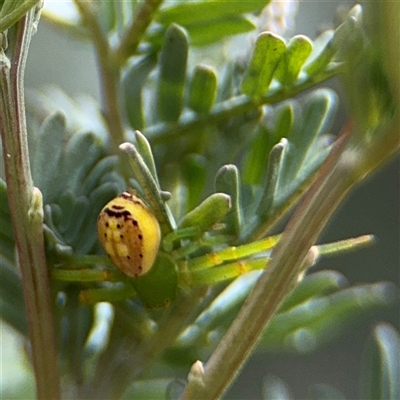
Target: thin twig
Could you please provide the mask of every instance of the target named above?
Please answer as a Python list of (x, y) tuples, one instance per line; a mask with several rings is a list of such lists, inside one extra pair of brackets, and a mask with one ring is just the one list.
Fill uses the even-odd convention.
[[(42, 399), (60, 399), (60, 390), (50, 291), (44, 244), (42, 223), (43, 219), (42, 197), (40, 191), (33, 187), (29, 161), (24, 101), (23, 78), (29, 44), (34, 28), (36, 10), (32, 9), (13, 27), (8, 31), (10, 47), (7, 51), (7, 55), (0, 54), (0, 111), (0, 128), (2, 139), (8, 198), (22, 279), (23, 288), (29, 331), (32, 358), (36, 380), (37, 396)], [(16, 35), (11, 37), (13, 31)]]
[(251, 98), (245, 95), (240, 95), (229, 99), (216, 105), (208, 114), (201, 114), (189, 113), (185, 114), (175, 123), (162, 123), (147, 127), (143, 133), (146, 137), (153, 145), (166, 143), (185, 135), (192, 133), (194, 129), (226, 120), (230, 118), (238, 116), (262, 106), (276, 104), (295, 96), (341, 73), (342, 69), (339, 64), (333, 68), (318, 75), (300, 82), (295, 86), (288, 88), (280, 88), (257, 99)]
[(118, 153), (118, 147), (122, 142), (126, 141), (124, 128), (121, 113), (121, 108), (119, 96), (119, 84), (121, 71), (112, 54), (107, 35), (103, 30), (95, 13), (91, 2), (80, 0), (74, 0), (84, 23), (90, 33), (96, 52), (98, 62), (101, 100), (101, 107), (110, 135), (114, 154)]
[(125, 31), (121, 40), (113, 55), (114, 59), (121, 65), (124, 65), (127, 59), (135, 53), (145, 32), (153, 20), (155, 13), (164, 0), (145, 0), (138, 11), (130, 25)]

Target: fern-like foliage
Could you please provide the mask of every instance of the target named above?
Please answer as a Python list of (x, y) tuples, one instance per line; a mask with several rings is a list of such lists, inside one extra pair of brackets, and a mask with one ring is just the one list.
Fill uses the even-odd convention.
[[(132, 142), (149, 170), (165, 207), (169, 230), (184, 226), (190, 212), (213, 193), (224, 193), (230, 197), (230, 210), (203, 230), (215, 239), (215, 245), (202, 246), (201, 253), (214, 251), (224, 246), (239, 245), (265, 237), (299, 199), (332, 149), (335, 140), (329, 127), (335, 116), (338, 100), (332, 89), (320, 88), (320, 84), (343, 71), (347, 48), (352, 46), (360, 52), (368, 44), (364, 36), (361, 7), (355, 6), (337, 30), (325, 32), (314, 41), (301, 35), (287, 39), (270, 32), (257, 32), (261, 24), (260, 14), (270, 1), (222, 1), (170, 2), (147, 9), (138, 2), (103, 1), (89, 6), (76, 0), (81, 20), (48, 14), (47, 18), (65, 32), (95, 42), (102, 73), (110, 67), (118, 90), (115, 99), (106, 91), (100, 105), (88, 98), (72, 99), (56, 87), (27, 93), (30, 163), (34, 185), (43, 193), (44, 231), (49, 272), (79, 257), (103, 254), (96, 237), (96, 223), (99, 212), (106, 203), (131, 186), (150, 204), (159, 201), (143, 187), (140, 176), (131, 173), (125, 158), (115, 151), (121, 140)], [(259, 276), (257, 271), (228, 284), (218, 285), (198, 294), (198, 302), (191, 312), (186, 312), (181, 325), (173, 325), (188, 295), (183, 290), (172, 309), (163, 313), (146, 310), (136, 298), (113, 303), (113, 322), (102, 305), (87, 306), (79, 303), (79, 291), (89, 288), (107, 288), (112, 284), (79, 282), (63, 284), (52, 280), (52, 297), (61, 370), (80, 396), (99, 396), (103, 390), (110, 396), (120, 397), (127, 389), (129, 398), (158, 398), (165, 395), (175, 398), (184, 390), (180, 382), (165, 378), (164, 372), (173, 367), (181, 376), (195, 360), (208, 358), (235, 317)], [(342, 327), (355, 315), (364, 315), (396, 301), (396, 288), (389, 283), (351, 287), (343, 276), (331, 270), (307, 275), (280, 307), (259, 341), (258, 351), (276, 351), (311, 352), (337, 335)], [(1, 317), (26, 337), (28, 332), (7, 194), (6, 183), (0, 182), (0, 219)], [(378, 385), (365, 388), (367, 395), (394, 398), (398, 392), (391, 378), (398, 366), (389, 354), (389, 346), (398, 347), (398, 335), (390, 327), (382, 326), (377, 328), (370, 369), (385, 365), (386, 370), (377, 372)], [(224, 44), (237, 34), (247, 34), (245, 44), (250, 43), (240, 60), (223, 54)], [(158, 355), (146, 346), (161, 328), (170, 327), (169, 346)], [(289, 391), (283, 382), (271, 377), (266, 380), (264, 399), (273, 399)], [(192, 61), (200, 51), (206, 52), (211, 43), (218, 52), (216, 64)], [(320, 386), (314, 389), (313, 398), (326, 398), (335, 394), (334, 389)], [(113, 101), (118, 104), (117, 125), (109, 111)], [(101, 51), (106, 49), (112, 64), (101, 58)], [(145, 370), (146, 381), (134, 381)], [(101, 40), (93, 34), (99, 28)], [(123, 127), (122, 135), (117, 134), (118, 126)], [(106, 88), (111, 82), (100, 82)]]

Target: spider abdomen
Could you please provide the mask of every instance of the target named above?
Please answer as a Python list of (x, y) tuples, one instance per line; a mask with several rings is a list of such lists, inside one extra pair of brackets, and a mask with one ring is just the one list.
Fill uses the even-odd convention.
[(128, 276), (135, 277), (142, 275), (149, 271), (154, 263), (155, 259), (157, 255), (161, 237), (158, 221), (142, 200), (133, 194), (125, 192), (108, 203), (100, 212), (97, 223), (97, 228), (100, 241), (105, 251), (115, 266)]

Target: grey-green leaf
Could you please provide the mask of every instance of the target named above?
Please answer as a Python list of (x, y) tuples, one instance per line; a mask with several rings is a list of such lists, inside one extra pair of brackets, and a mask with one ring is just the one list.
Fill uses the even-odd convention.
[(49, 196), (52, 192), (60, 165), (59, 165), (64, 144), (65, 136), (66, 122), (65, 115), (60, 112), (55, 112), (45, 119), (38, 133), (35, 145), (35, 152), (32, 164), (32, 172), (34, 184), (42, 191), (45, 202), (49, 200)]
[(128, 160), (136, 179), (143, 190), (143, 195), (150, 206), (160, 224), (161, 230), (164, 235), (168, 234), (173, 230), (175, 223), (173, 218), (162, 196), (157, 183), (153, 177), (151, 172), (142, 157), (133, 144), (127, 142), (120, 145), (120, 149), (128, 155)]
[(394, 303), (399, 296), (398, 289), (392, 284), (386, 283), (365, 285), (347, 288), (326, 296), (315, 297), (282, 314), (277, 315), (272, 321), (265, 332), (260, 342), (260, 348), (270, 349), (284, 346), (288, 350), (303, 352), (315, 351), (319, 346), (338, 335), (341, 329), (348, 324), (355, 321), (355, 316), (365, 315)]
[(286, 166), (285, 175), (288, 180), (292, 180), (297, 176), (301, 175), (301, 169), (309, 159), (309, 155), (313, 153), (313, 146), (316, 142), (320, 134), (328, 127), (332, 120), (333, 116), (336, 111), (337, 97), (333, 91), (326, 89), (319, 89), (308, 95), (307, 100), (303, 108), (302, 116), (304, 123), (302, 127), (294, 132), (288, 139), (293, 147), (293, 155)]
[(308, 75), (312, 76), (317, 74), (326, 68), (339, 48), (349, 40), (355, 33), (356, 28), (357, 24), (355, 17), (350, 16), (347, 20), (336, 29), (333, 35), (321, 52), (309, 62), (305, 69)]
[(395, 400), (400, 398), (400, 383), (399, 379), (400, 373), (400, 335), (390, 324), (380, 324), (374, 329), (373, 336), (373, 340), (368, 344), (366, 355), (366, 367), (364, 370), (363, 389), (362, 398), (388, 400)]

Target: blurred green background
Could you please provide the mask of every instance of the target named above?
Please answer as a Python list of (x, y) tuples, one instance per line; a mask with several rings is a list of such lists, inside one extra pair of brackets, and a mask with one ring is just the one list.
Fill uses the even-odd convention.
[[(374, 246), (352, 253), (326, 259), (319, 263), (316, 269), (333, 269), (341, 271), (352, 283), (391, 281), (400, 284), (400, 253), (399, 249), (400, 237), (399, 221), (400, 217), (400, 196), (399, 183), (400, 159), (398, 156), (381, 169), (350, 194), (336, 214), (323, 234), (321, 241), (332, 241), (354, 236), (371, 233), (377, 236), (378, 241)], [(294, 398), (299, 399), (308, 397), (307, 390), (310, 385), (318, 382), (330, 384), (341, 391), (346, 398), (353, 399), (357, 398), (361, 376), (361, 363), (365, 344), (375, 322), (388, 321), (399, 329), (400, 325), (399, 313), (400, 309), (398, 305), (384, 311), (380, 315), (355, 321), (338, 340), (327, 345), (315, 354), (303, 355), (278, 354), (258, 355), (253, 356), (230, 391), (228, 398), (237, 399), (260, 399), (262, 382), (266, 374), (272, 374), (280, 377), (291, 387)], [(98, 98), (98, 91), (95, 60), (90, 44), (78, 42), (64, 36), (42, 23), (31, 45), (26, 74), (26, 86), (39, 89), (45, 85), (58, 85), (70, 95), (87, 94)], [(299, 3), (294, 29), (289, 34), (304, 34), (314, 39), (321, 30), (331, 27), (336, 10), (340, 6), (354, 4), (346, 1), (313, 1)], [(24, 379), (15, 363), (11, 365), (10, 360), (17, 361), (15, 350), (20, 351), (22, 345), (10, 330), (3, 328), (1, 341), (2, 383), (10, 383), (10, 379)], [(336, 133), (345, 120), (345, 111), (341, 109), (332, 131)], [(337, 81), (327, 83), (341, 94)]]

